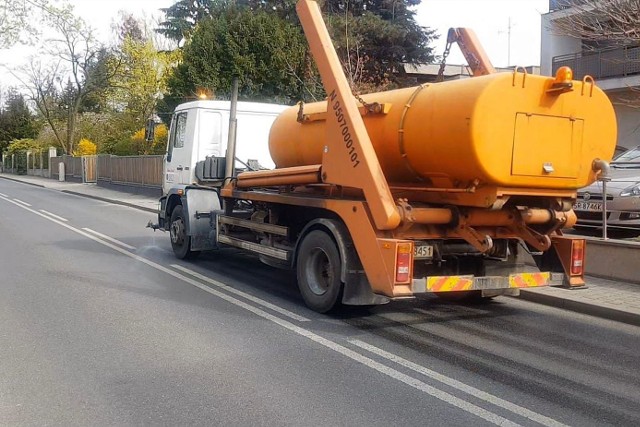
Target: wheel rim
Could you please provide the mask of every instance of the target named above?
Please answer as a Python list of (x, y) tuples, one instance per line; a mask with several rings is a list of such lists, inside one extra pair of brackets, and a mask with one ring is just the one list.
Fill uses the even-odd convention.
[(175, 221), (172, 222), (170, 229), (170, 235), (172, 243), (176, 245), (182, 245), (184, 241), (185, 231), (184, 223), (182, 218), (178, 217)]
[(332, 265), (327, 253), (322, 248), (315, 248), (309, 255), (306, 272), (308, 285), (312, 293), (318, 296), (321, 296), (327, 293), (332, 285), (334, 279), (334, 275)]

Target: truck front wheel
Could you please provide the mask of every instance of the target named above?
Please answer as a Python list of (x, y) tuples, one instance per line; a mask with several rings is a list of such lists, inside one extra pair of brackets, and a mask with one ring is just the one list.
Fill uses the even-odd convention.
[(297, 275), (298, 285), (302, 296), (307, 306), (317, 312), (324, 313), (335, 307), (341, 294), (342, 284), (340, 277), (341, 269), (341, 258), (336, 244), (328, 234), (316, 229), (305, 236), (298, 250), (297, 261)]
[(187, 236), (182, 205), (177, 205), (172, 212), (170, 222), (170, 235), (172, 248), (176, 257), (180, 259), (189, 259), (194, 258), (201, 253), (198, 251), (190, 251), (190, 236)]

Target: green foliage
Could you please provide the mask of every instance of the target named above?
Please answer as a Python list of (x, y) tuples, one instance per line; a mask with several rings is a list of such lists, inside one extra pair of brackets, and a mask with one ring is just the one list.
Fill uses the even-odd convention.
[(157, 32), (172, 40), (179, 42), (184, 38), (187, 38), (193, 30), (198, 22), (212, 15), (214, 8), (225, 2), (218, 0), (178, 0), (171, 7), (160, 9), (166, 14), (166, 20), (160, 23)]
[[(295, 12), (296, 0), (240, 0), (231, 4), (223, 0), (193, 2), (184, 0), (165, 10), (167, 18), (159, 31), (178, 40), (186, 37), (183, 62), (176, 70), (169, 84), (174, 106), (186, 98), (195, 97), (199, 89), (207, 89), (225, 97), (228, 93), (233, 74), (240, 76), (244, 98), (290, 103), (302, 99), (313, 99), (323, 96), (317, 72), (309, 60), (304, 59), (308, 49)], [(435, 36), (434, 32), (416, 24), (414, 8), (421, 0), (369, 0), (354, 2), (339, 0), (326, 0), (321, 5), (333, 41), (346, 73), (356, 91), (363, 92), (416, 84), (405, 77), (404, 65), (427, 63), (434, 59), (432, 49), (429, 45)]]
[(12, 90), (10, 90), (7, 96), (7, 100), (3, 109), (0, 109), (0, 153), (6, 149), (10, 142), (16, 139), (29, 138), (35, 138), (38, 133), (40, 125), (34, 116), (30, 111), (23, 96)]
[(303, 74), (306, 43), (300, 29), (272, 14), (229, 7), (220, 13), (202, 21), (194, 31), (190, 41), (184, 48), (182, 63), (178, 66), (169, 81), (170, 93), (175, 97), (194, 98), (199, 89), (203, 88), (213, 92), (216, 97), (229, 97), (233, 77), (238, 75), (241, 98), (255, 100), (282, 102), (287, 103), (298, 99), (303, 89), (299, 76)]
[(45, 0), (2, 0), (0, 3), (0, 48), (7, 48), (17, 43), (29, 44), (39, 33), (39, 28), (35, 23), (38, 16), (49, 9), (49, 3)]
[(16, 139), (27, 138), (35, 138), (38, 133), (40, 126), (35, 116), (31, 113), (23, 96), (13, 90), (9, 90), (4, 108), (0, 109), (0, 152), (4, 151), (12, 140)]
[(433, 53), (428, 44), (433, 37), (433, 33), (422, 29), (410, 20), (401, 25), (396, 21), (387, 20), (375, 13), (365, 12), (359, 16), (339, 14), (332, 15), (327, 19), (329, 28), (333, 41), (346, 73), (355, 86), (370, 86), (376, 90), (386, 89), (389, 85), (396, 86), (412, 85), (416, 82), (403, 82), (404, 64), (427, 63), (433, 61)]
[(113, 83), (114, 88), (111, 92), (111, 102), (120, 106), (120, 112), (124, 113), (129, 116), (127, 120), (135, 122), (136, 127), (141, 126), (155, 110), (159, 94), (166, 92), (169, 69), (178, 62), (181, 55), (180, 51), (166, 52), (160, 52), (156, 49), (151, 41), (139, 40), (126, 36), (122, 42), (117, 59), (120, 69), (116, 76), (117, 82)]
[[(39, 141), (32, 139), (25, 138), (23, 139), (15, 140), (10, 143), (5, 153), (4, 161), (5, 159), (5, 169), (9, 168), (13, 168), (16, 174), (27, 174), (27, 152), (29, 151), (33, 154), (30, 157), (30, 163), (29, 167), (35, 167), (35, 165), (33, 157), (37, 155), (39, 157), (39, 152), (46, 152), (47, 148)], [(14, 160), (15, 164), (10, 164)]]
[(166, 150), (168, 134), (168, 127), (163, 123), (155, 126), (154, 139), (151, 143), (146, 141), (144, 137), (145, 135), (145, 128), (140, 129), (131, 137), (132, 147), (136, 152), (132, 154), (146, 155), (159, 154), (165, 154)]
[(20, 152), (33, 151), (39, 151), (47, 147), (43, 147), (42, 143), (34, 139), (25, 138), (12, 141), (5, 152), (9, 155), (15, 154)]

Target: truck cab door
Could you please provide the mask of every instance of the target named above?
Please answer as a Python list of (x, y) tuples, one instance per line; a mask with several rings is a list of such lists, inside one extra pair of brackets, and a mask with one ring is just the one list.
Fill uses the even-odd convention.
[(185, 184), (190, 176), (190, 169), (192, 154), (193, 142), (189, 143), (188, 134), (189, 111), (181, 111), (175, 113), (172, 118), (166, 159), (164, 163), (163, 186), (163, 193), (167, 194), (170, 188), (178, 184)]

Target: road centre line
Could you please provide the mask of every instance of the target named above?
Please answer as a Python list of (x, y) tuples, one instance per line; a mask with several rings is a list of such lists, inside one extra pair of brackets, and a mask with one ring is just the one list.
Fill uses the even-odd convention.
[(32, 205), (28, 203), (18, 199), (15, 198), (12, 200), (22, 205), (29, 207), (33, 206)]
[(101, 238), (109, 241), (131, 250), (135, 250), (136, 248), (123, 242), (116, 239), (103, 234), (89, 228), (82, 228), (82, 230), (95, 235)]
[(342, 345), (314, 333), (307, 329), (303, 328), (222, 292), (218, 291), (179, 273), (108, 242), (84, 231), (6, 198), (0, 198), (21, 208), (31, 212), (87, 238), (105, 246), (117, 252), (140, 262), (237, 306), (310, 340), (376, 371), (399, 381), (422, 392), (496, 425), (503, 426), (518, 426), (520, 425), (501, 416), (434, 387), (354, 351)]
[(468, 394), (489, 403), (507, 410), (522, 417), (527, 418), (545, 426), (562, 427), (567, 426), (555, 420), (488, 393), (422, 366), (391, 353), (357, 339), (351, 339), (347, 341), (355, 346), (384, 358), (406, 368), (449, 386), (457, 390)]
[(172, 264), (171, 267), (181, 271), (201, 280), (213, 286), (224, 289), (228, 292), (242, 297), (262, 306), (286, 316), (297, 321), (304, 322), (310, 321), (310, 319), (299, 315), (249, 294), (238, 290), (227, 285), (203, 275), (177, 264)]
[(55, 214), (54, 214), (43, 209), (40, 209), (40, 212), (45, 213), (45, 214), (50, 216), (61, 221), (65, 222), (69, 221), (68, 220)]

